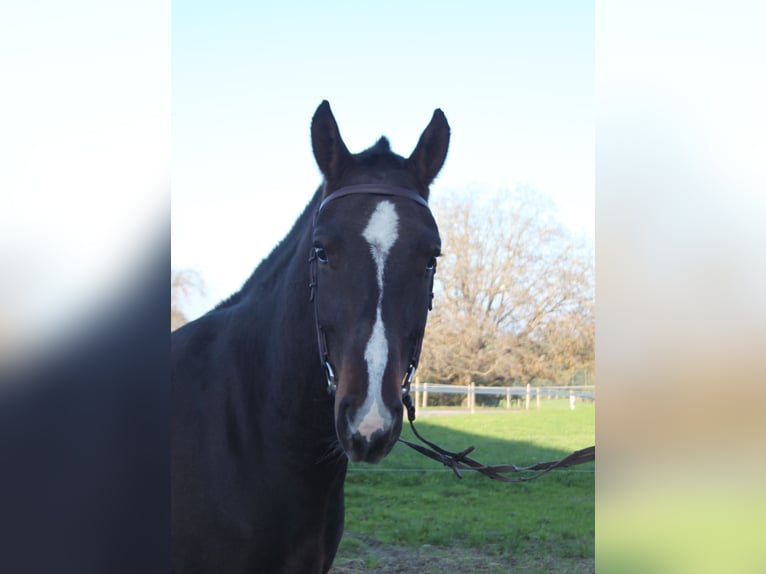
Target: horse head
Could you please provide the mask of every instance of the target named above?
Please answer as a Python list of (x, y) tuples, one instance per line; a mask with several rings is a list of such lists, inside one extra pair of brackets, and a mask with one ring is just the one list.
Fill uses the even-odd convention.
[(443, 165), (447, 153), (450, 131), (445, 115), (437, 109), (408, 159), (393, 153), (384, 137), (369, 149), (356, 155), (349, 152), (343, 141), (328, 102), (321, 103), (312, 120), (311, 133), (314, 155), (325, 181), (312, 232), (312, 283), (320, 354), (328, 372), (329, 385), (335, 393), (334, 411), (335, 429), (340, 444), (350, 460), (377, 463), (391, 451), (402, 429), (402, 381), (405, 374), (416, 366), (432, 294), (433, 279), (441, 244), (437, 226), (428, 207), (429, 186)]

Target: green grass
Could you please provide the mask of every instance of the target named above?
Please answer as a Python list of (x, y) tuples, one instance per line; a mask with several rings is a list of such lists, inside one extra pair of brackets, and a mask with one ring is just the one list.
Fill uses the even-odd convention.
[[(535, 481), (511, 484), (498, 482), (467, 471), (460, 480), (447, 468), (399, 443), (390, 455), (378, 466), (350, 465), (346, 482), (346, 534), (337, 559), (341, 561), (362, 555), (370, 572), (382, 561), (380, 553), (364, 555), (369, 546), (366, 542), (397, 547), (425, 548), (436, 547), (451, 552), (464, 550), (493, 558), (504, 572), (511, 563), (518, 572), (550, 571), (551, 564), (574, 564), (555, 571), (585, 572), (592, 568), (594, 552), (594, 493), (595, 477), (592, 463), (554, 471)], [(486, 464), (512, 463), (522, 465), (558, 459), (572, 451), (595, 443), (595, 405), (579, 403), (574, 411), (569, 410), (567, 401), (544, 401), (541, 409), (526, 411), (497, 411), (419, 418), (416, 422), (420, 434), (446, 448), (457, 451), (472, 445), (477, 448), (470, 456)], [(407, 424), (401, 437), (415, 441)]]

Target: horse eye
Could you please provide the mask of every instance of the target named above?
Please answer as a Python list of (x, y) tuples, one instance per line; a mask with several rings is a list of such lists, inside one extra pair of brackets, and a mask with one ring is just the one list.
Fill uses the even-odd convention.
[(426, 267), (427, 272), (428, 271), (433, 271), (436, 269), (437, 263), (437, 258), (438, 257), (434, 256), (430, 258)]
[(327, 263), (328, 261), (328, 257), (326, 251), (323, 247), (319, 246), (315, 246), (314, 249), (317, 258), (320, 263)]

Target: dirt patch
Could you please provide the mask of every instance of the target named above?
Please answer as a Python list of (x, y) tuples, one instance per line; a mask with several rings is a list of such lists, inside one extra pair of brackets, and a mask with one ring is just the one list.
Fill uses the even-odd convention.
[(488, 555), (480, 549), (424, 545), (416, 547), (385, 544), (371, 537), (346, 532), (344, 536), (354, 542), (345, 547), (337, 556), (330, 574), (359, 574), (372, 572), (378, 574), (408, 574), (412, 573), (425, 574), (498, 574), (511, 572), (524, 573), (591, 574), (595, 572), (594, 559), (550, 560), (545, 558), (526, 556), (513, 557)]

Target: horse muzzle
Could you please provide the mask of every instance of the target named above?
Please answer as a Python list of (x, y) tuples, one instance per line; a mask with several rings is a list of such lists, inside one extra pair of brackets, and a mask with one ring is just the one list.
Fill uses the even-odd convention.
[(347, 396), (340, 400), (336, 416), (336, 430), (339, 441), (349, 459), (353, 462), (364, 462), (374, 464), (379, 462), (389, 454), (400, 435), (402, 424), (402, 404), (392, 409), (378, 401), (366, 401), (359, 407), (355, 407), (351, 397)]

